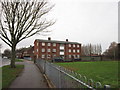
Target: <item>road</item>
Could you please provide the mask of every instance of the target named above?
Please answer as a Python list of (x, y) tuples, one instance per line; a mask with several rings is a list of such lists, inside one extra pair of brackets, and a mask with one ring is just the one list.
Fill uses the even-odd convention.
[(5, 58), (0, 57), (0, 67), (7, 65), (11, 64), (10, 63), (10, 60)]

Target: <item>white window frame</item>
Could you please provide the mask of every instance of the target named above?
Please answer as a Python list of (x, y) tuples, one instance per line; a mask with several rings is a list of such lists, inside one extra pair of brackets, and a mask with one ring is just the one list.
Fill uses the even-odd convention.
[(56, 49), (53, 49), (53, 52), (56, 52)]
[(51, 52), (51, 49), (47, 49), (47, 52)]
[(72, 55), (74, 56), (75, 59), (76, 57), (76, 55)]
[(71, 47), (71, 44), (69, 44), (69, 47)]
[(38, 53), (37, 55), (37, 60), (38, 58)]
[(69, 52), (71, 52), (71, 49), (69, 49)]
[(73, 44), (73, 47), (75, 47), (75, 44)]
[(45, 48), (42, 48), (42, 52), (45, 52)]
[(39, 46), (39, 42), (37, 42), (37, 46)]
[(80, 55), (77, 55), (77, 58), (80, 58)]
[(42, 58), (45, 58), (45, 56), (46, 55), (42, 54)]
[(42, 46), (45, 46), (45, 44), (46, 43), (42, 42)]
[(54, 54), (53, 57), (56, 57), (56, 54)]
[(69, 58), (71, 58), (71, 55), (69, 55)]
[(48, 43), (48, 46), (51, 46), (51, 43)]
[(77, 47), (80, 47), (80, 45), (77, 45)]
[(78, 49), (77, 52), (78, 53), (81, 51)]
[(53, 46), (56, 46), (56, 43), (53, 43)]
[(74, 49), (73, 52), (74, 53), (77, 51)]
[(38, 52), (38, 48), (36, 51)]

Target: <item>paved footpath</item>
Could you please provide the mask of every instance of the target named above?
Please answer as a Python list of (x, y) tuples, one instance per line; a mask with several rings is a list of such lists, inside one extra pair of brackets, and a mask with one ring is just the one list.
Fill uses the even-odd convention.
[(44, 78), (42, 74), (36, 65), (31, 61), (29, 61), (25, 60), (24, 63), (25, 66), (23, 71), (12, 83), (9, 88), (48, 88), (47, 83)]

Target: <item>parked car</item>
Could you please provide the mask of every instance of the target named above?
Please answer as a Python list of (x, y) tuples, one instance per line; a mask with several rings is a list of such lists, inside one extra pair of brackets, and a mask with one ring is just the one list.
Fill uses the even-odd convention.
[(8, 57), (4, 56), (3, 59), (8, 59)]
[(52, 62), (63, 62), (64, 61), (62, 57), (57, 57), (53, 58)]

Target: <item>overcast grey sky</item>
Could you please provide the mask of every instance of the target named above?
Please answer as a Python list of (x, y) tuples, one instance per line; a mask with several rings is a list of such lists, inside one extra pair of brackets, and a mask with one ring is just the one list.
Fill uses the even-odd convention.
[[(115, 41), (118, 42), (118, 0), (51, 0), (54, 5), (55, 3), (55, 7), (53, 9), (49, 14), (48, 18), (56, 20), (56, 23), (50, 28), (47, 29), (52, 30), (52, 32), (47, 36), (36, 35), (28, 39), (21, 41), (17, 46), (17, 48), (24, 47), (28, 47), (29, 45), (33, 45), (35, 39), (46, 39), (50, 36), (52, 40), (60, 40), (65, 41), (65, 39), (69, 39), (69, 41), (78, 42), (82, 44), (82, 45), (85, 44), (91, 43), (92, 44), (101, 44), (102, 46), (103, 51), (105, 51), (105, 49), (107, 49), (111, 42)], [(0, 40), (0, 43), (2, 43), (2, 51), (3, 53), (4, 49), (9, 48), (5, 43)]]

